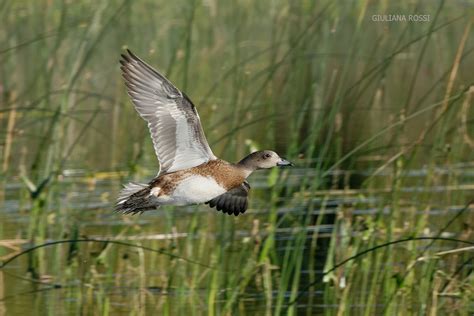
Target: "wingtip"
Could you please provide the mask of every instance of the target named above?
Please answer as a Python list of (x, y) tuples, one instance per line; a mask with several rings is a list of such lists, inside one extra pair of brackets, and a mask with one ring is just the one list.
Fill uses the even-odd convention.
[(126, 53), (122, 53), (121, 56), (122, 60), (121, 58), (120, 62), (123, 65), (132, 61), (132, 59), (134, 60), (138, 60), (138, 58), (131, 50), (127, 48), (126, 51)]
[(119, 61), (122, 66), (124, 66), (131, 61), (130, 57), (129, 56), (125, 54), (121, 54), (121, 59)]
[(126, 50), (128, 54), (131, 58), (136, 59), (134, 60), (138, 59), (137, 57), (131, 50), (127, 48)]

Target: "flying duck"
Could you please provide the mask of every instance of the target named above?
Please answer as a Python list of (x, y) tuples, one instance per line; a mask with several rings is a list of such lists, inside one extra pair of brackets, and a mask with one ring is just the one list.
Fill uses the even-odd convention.
[(213, 153), (205, 137), (196, 108), (188, 96), (177, 88), (166, 78), (127, 49), (127, 54), (122, 54), (120, 59), (122, 73), (128, 93), (138, 114), (147, 122), (160, 168), (158, 175), (147, 184), (137, 183), (130, 183), (124, 186), (119, 195), (116, 206), (117, 211), (125, 213), (142, 213), (143, 211), (156, 209), (162, 205), (188, 205), (205, 203), (227, 214), (238, 215), (247, 211), (250, 186), (246, 179), (254, 170), (271, 168), (277, 166), (288, 166), (293, 165), (273, 151), (267, 150), (253, 152), (235, 164), (217, 158)]

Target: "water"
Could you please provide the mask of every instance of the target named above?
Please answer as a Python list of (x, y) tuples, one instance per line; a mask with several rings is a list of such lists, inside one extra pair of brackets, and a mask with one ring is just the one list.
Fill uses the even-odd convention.
[[(0, 308), (7, 314), (30, 314), (34, 312), (41, 314), (67, 315), (72, 312), (93, 313), (97, 307), (119, 314), (152, 312), (169, 310), (172, 314), (190, 311), (194, 304), (203, 304), (202, 310), (207, 310), (206, 300), (210, 289), (194, 279), (193, 273), (209, 274), (213, 269), (197, 268), (189, 260), (208, 266), (218, 267), (223, 263), (215, 261), (213, 246), (224, 244), (225, 257), (238, 258), (240, 253), (249, 254), (258, 250), (269, 234), (271, 206), (267, 199), (269, 192), (267, 173), (258, 173), (249, 180), (252, 186), (251, 207), (244, 216), (228, 217), (205, 206), (168, 207), (138, 216), (123, 216), (112, 211), (114, 198), (120, 187), (121, 180), (113, 173), (93, 179), (80, 170), (66, 170), (58, 186), (59, 209), (51, 208), (46, 217), (46, 238), (37, 238), (36, 244), (51, 242), (60, 239), (86, 238), (126, 242), (153, 248), (184, 259), (172, 259), (143, 250), (117, 245), (108, 245), (98, 242), (58, 245), (44, 248), (38, 260), (43, 261), (40, 276), (41, 284), (31, 281), (32, 274), (27, 273), (29, 255), (24, 255), (9, 263), (0, 277), (4, 299)], [(311, 275), (322, 281), (331, 239), (366, 238), (367, 230), (352, 226), (350, 230), (334, 226), (336, 217), (353, 216), (366, 219), (381, 216), (390, 216), (394, 211), (407, 217), (428, 216), (430, 224), (422, 229), (424, 235), (431, 236), (450, 219), (463, 209), (463, 205), (434, 205), (428, 209), (418, 209), (416, 200), (408, 199), (394, 206), (389, 200), (391, 188), (371, 188), (355, 189), (346, 187), (310, 192), (298, 192), (278, 198), (276, 211), (279, 225), (275, 229), (275, 255), (283, 259), (286, 253), (304, 250), (306, 263), (313, 254), (315, 262), (311, 270), (303, 269), (300, 273), (301, 300), (297, 305), (297, 310), (319, 313), (329, 309), (337, 309), (337, 305), (325, 304), (322, 299), (323, 285), (317, 285), (310, 294), (305, 288)], [(3, 210), (1, 214), (2, 254), (3, 260), (33, 245), (27, 237), (33, 219), (30, 200), (24, 198), (24, 185), (17, 180), (5, 184)], [(460, 164), (449, 169), (438, 168), (434, 170), (440, 177), (460, 174), (458, 184), (438, 184), (428, 187), (408, 185), (399, 189), (400, 194), (409, 197), (414, 193), (461, 192), (467, 196), (471, 195), (474, 170), (470, 164)], [(268, 298), (275, 302), (280, 294), (278, 290), (264, 291), (257, 276), (256, 285), (247, 287), (239, 296), (241, 310), (247, 313), (262, 313), (273, 309), (268, 306)], [(284, 173), (286, 190), (297, 189), (302, 180), (318, 176), (311, 170), (295, 168)], [(406, 183), (416, 183), (425, 177), (428, 171), (421, 169), (405, 172)], [(195, 285), (176, 286), (168, 277), (181, 273)], [(215, 305), (224, 306), (232, 288), (220, 287)], [(245, 260), (239, 259), (240, 263), (227, 263), (221, 275), (238, 272)], [(295, 225), (295, 221), (302, 221), (306, 213), (312, 215), (307, 225)], [(451, 249), (449, 244), (435, 245), (430, 250), (439, 251)], [(457, 226), (453, 226), (442, 236), (458, 236)], [(406, 262), (384, 263), (392, 269), (400, 269)], [(339, 171), (329, 176), (355, 175), (355, 171)], [(301, 237), (300, 231), (305, 237), (301, 247), (295, 241)], [(421, 252), (430, 241), (426, 241), (417, 245)], [(473, 210), (469, 209), (464, 216), (472, 219)], [(290, 302), (291, 290), (282, 296)], [(462, 269), (472, 269), (472, 263), (467, 263)], [(318, 217), (324, 215), (324, 220), (316, 225)], [(350, 309), (355, 310), (365, 307), (354, 305)], [(371, 174), (369, 169), (358, 174)], [(378, 177), (394, 176), (386, 173)], [(317, 234), (317, 244), (312, 241)], [(315, 244), (318, 250), (312, 252)]]

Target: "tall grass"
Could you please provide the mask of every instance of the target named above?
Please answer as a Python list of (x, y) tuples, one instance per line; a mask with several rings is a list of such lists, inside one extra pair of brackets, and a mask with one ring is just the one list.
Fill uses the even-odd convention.
[[(0, 31), (0, 202), (5, 210), (0, 223), (0, 242), (3, 259), (2, 302), (9, 313), (25, 313), (150, 314), (288, 314), (367, 315), (471, 313), (473, 309), (472, 257), (469, 246), (455, 240), (472, 241), (471, 176), (473, 67), (472, 10), (466, 2), (424, 1), (409, 2), (281, 1), (180, 1), (170, 2), (109, 0), (98, 2), (4, 1), (0, 6), (3, 27)], [(158, 167), (145, 125), (134, 111), (119, 75), (118, 57), (126, 47), (162, 71), (196, 103), (211, 147), (218, 156), (234, 162), (253, 149), (272, 148), (297, 164), (292, 170), (275, 170), (252, 177), (251, 209), (244, 216), (232, 218), (203, 207), (166, 208), (134, 218), (112, 213), (111, 206), (122, 181), (151, 179)], [(375, 22), (373, 14), (429, 14), (430, 22)], [(7, 260), (26, 247), (31, 250), (11, 261)]]

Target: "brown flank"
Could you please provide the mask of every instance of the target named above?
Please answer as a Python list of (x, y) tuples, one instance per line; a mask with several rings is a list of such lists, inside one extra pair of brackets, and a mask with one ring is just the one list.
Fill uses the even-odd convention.
[(245, 181), (245, 173), (243, 169), (237, 165), (218, 159), (216, 160), (212, 160), (204, 164), (188, 169), (162, 175), (152, 180), (149, 187), (150, 189), (154, 187), (159, 187), (160, 191), (158, 196), (171, 194), (179, 182), (184, 179), (193, 175), (198, 175), (208, 177), (213, 177), (216, 181), (216, 182), (227, 190), (240, 186)]

